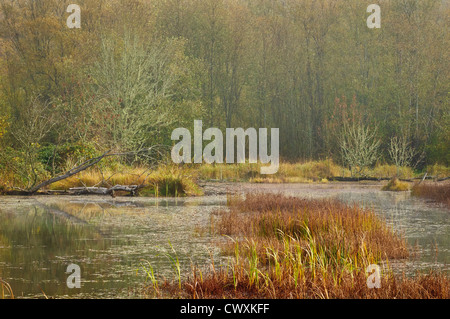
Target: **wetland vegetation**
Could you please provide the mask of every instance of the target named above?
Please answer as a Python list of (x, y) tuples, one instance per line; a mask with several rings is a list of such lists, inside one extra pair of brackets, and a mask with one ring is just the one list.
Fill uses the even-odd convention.
[[(176, 283), (169, 281), (158, 283), (153, 273), (150, 277), (152, 283), (148, 289), (149, 294), (167, 294), (171, 297), (200, 298), (377, 298), (385, 299), (391, 298), (449, 298), (449, 281), (448, 274), (439, 272), (419, 273), (411, 277), (392, 273), (389, 264), (390, 260), (408, 258), (409, 252), (406, 241), (372, 211), (355, 205), (347, 205), (335, 200), (323, 199), (304, 199), (275, 194), (255, 194), (249, 193), (243, 198), (230, 197), (228, 203), (229, 210), (221, 210), (215, 213), (217, 219), (215, 230), (229, 239), (221, 244), (222, 252), (232, 257), (226, 266), (218, 267), (212, 263), (208, 270), (194, 268), (186, 280), (179, 279)], [(380, 289), (370, 289), (367, 285), (367, 267), (374, 264), (384, 264)]]
[[(448, 1), (435, 0), (382, 0), (382, 28), (371, 29), (366, 22), (367, 4), (359, 0), (76, 0), (82, 20), (69, 27), (68, 0), (0, 0), (0, 219), (0, 298), (125, 298), (130, 297), (213, 298), (448, 298), (450, 149)], [(280, 165), (277, 174), (261, 175), (261, 164), (174, 164), (170, 157), (171, 135), (178, 127), (193, 133), (193, 123), (199, 121), (224, 133), (227, 128), (279, 130)], [(67, 264), (82, 265), (82, 290), (71, 290), (65, 285)], [(383, 267), (381, 289), (367, 289), (365, 268), (374, 263)], [(238, 161), (216, 156), (227, 163)], [(239, 150), (249, 151), (249, 144)]]

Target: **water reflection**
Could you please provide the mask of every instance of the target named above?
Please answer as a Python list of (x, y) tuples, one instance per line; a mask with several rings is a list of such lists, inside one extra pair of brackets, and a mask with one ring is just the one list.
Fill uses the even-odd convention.
[[(176, 250), (183, 270), (189, 273), (191, 262), (202, 266), (210, 262), (211, 254), (217, 263), (221, 260), (219, 249), (213, 244), (217, 239), (211, 229), (211, 211), (226, 205), (226, 196), (209, 196), (198, 198), (167, 198), (158, 199), (67, 196), (63, 197), (0, 197), (0, 276), (10, 283), (16, 296), (31, 297), (43, 297), (43, 291), (47, 296), (101, 298), (140, 297), (133, 293), (141, 288), (145, 277), (143, 273), (135, 273), (142, 260), (149, 260), (158, 273), (169, 278), (174, 277), (171, 263), (166, 254), (171, 252), (169, 241)], [(404, 234), (411, 245), (417, 244), (418, 254), (414, 259), (395, 263), (396, 268), (411, 273), (418, 269), (437, 268), (449, 272), (450, 246), (450, 222), (448, 209), (410, 197), (409, 193), (381, 192), (379, 185), (324, 184), (257, 184), (236, 185), (236, 190), (242, 193), (260, 191), (280, 192), (291, 195), (313, 198), (334, 197), (349, 203), (355, 203), (372, 208), (398, 231)], [(67, 289), (65, 268), (72, 262), (81, 266), (82, 289)]]
[(34, 294), (40, 293), (40, 289), (51, 295), (69, 294), (68, 288), (64, 284), (66, 279), (64, 264), (64, 259), (77, 259), (81, 256), (76, 252), (86, 251), (83, 258), (88, 259), (93, 258), (89, 248), (94, 247), (99, 250), (107, 249), (108, 243), (102, 240), (101, 234), (88, 224), (65, 218), (61, 215), (49, 213), (47, 209), (37, 206), (19, 208), (14, 211), (6, 211), (2, 209), (0, 215), (0, 259), (2, 264), (0, 268), (0, 276), (10, 282), (17, 294), (24, 292)]
[[(188, 271), (192, 262), (202, 264), (206, 263), (210, 258), (210, 251), (217, 256), (219, 250), (211, 244), (212, 235), (205, 231), (210, 223), (209, 212), (224, 203), (219, 201), (204, 201), (172, 199), (154, 200), (146, 200), (138, 199), (131, 201), (119, 199), (115, 201), (109, 199), (53, 198), (0, 198), (0, 276), (8, 281), (13, 288), (16, 296), (31, 297), (43, 297), (43, 291), (48, 296), (83, 297), (129, 297), (130, 288), (141, 287), (144, 278), (142, 274), (135, 275), (142, 259), (149, 260), (162, 276), (172, 277), (171, 266), (166, 254), (171, 252), (169, 241), (175, 248), (183, 268)], [(71, 262), (81, 266), (82, 289), (68, 289), (66, 283), (66, 268)], [(204, 205), (202, 209), (197, 208)]]
[(373, 209), (378, 215), (386, 220), (400, 234), (404, 235), (411, 247), (415, 247), (411, 260), (391, 261), (397, 271), (403, 271), (408, 274), (412, 274), (418, 270), (440, 269), (450, 274), (450, 210), (442, 205), (428, 202), (411, 196), (409, 192), (383, 192), (379, 184), (366, 184), (341, 183), (337, 184), (283, 184), (275, 187), (270, 184), (261, 185), (249, 184), (241, 186), (241, 192), (274, 191), (289, 195), (310, 198), (336, 198), (344, 202), (360, 205)]
[(437, 269), (444, 270), (450, 273), (450, 211), (439, 204), (427, 203), (420, 199), (412, 197), (406, 192), (401, 193), (387, 192), (377, 192), (370, 194), (366, 194), (344, 193), (337, 196), (341, 200), (349, 202), (355, 202), (374, 209), (377, 214), (385, 218), (389, 224), (391, 224), (396, 231), (405, 236), (411, 247), (416, 247), (415, 255), (409, 261), (396, 262), (396, 266), (402, 266), (401, 269), (408, 273), (412, 273), (416, 270), (433, 269)]

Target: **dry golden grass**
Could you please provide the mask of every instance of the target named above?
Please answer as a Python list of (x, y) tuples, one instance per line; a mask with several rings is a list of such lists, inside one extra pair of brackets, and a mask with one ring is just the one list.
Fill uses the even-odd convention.
[(110, 187), (116, 185), (139, 185), (145, 183), (148, 179), (149, 172), (145, 168), (130, 168), (127, 170), (117, 173), (107, 170), (92, 169), (83, 171), (78, 174), (52, 184), (48, 187), (51, 189), (65, 190), (74, 187), (84, 187), (82, 186), (92, 187), (96, 186), (101, 187)]
[(388, 182), (387, 185), (383, 186), (382, 189), (384, 191), (408, 191), (410, 188), (408, 183), (400, 181), (395, 177)]
[(450, 167), (447, 167), (443, 165), (435, 164), (427, 167), (426, 171), (427, 171), (429, 176), (432, 176), (436, 178), (442, 178), (449, 177), (450, 175)]
[[(124, 185), (142, 184), (150, 180), (155, 185), (161, 185), (145, 192), (154, 194), (166, 191), (166, 184), (171, 185), (179, 184), (180, 176), (184, 187), (168, 187), (174, 189), (186, 189), (188, 194), (197, 195), (201, 193), (195, 183), (196, 179), (264, 183), (310, 183), (314, 182), (327, 183), (329, 178), (342, 177), (351, 177), (351, 171), (335, 163), (330, 159), (297, 163), (281, 162), (277, 173), (272, 175), (260, 175), (261, 164), (206, 164), (197, 165), (191, 164), (181, 166), (171, 165), (163, 165), (154, 171), (150, 171), (145, 167), (129, 167), (113, 161), (107, 161), (97, 168), (93, 168), (65, 180), (53, 184), (49, 189), (67, 189), (72, 187), (95, 186)], [(365, 169), (364, 174), (369, 177), (383, 179), (395, 177), (406, 179), (411, 179), (417, 176), (410, 167), (398, 167), (394, 165), (378, 164), (374, 167)], [(23, 178), (13, 174), (11, 170), (0, 170), (0, 187), (4, 190), (10, 190), (16, 187), (23, 187)], [(449, 169), (443, 166), (435, 165), (427, 168), (430, 176), (449, 176)], [(73, 167), (76, 163), (66, 163), (67, 169)]]
[(397, 167), (394, 165), (382, 164), (378, 164), (380, 165), (377, 165), (373, 168), (368, 170), (367, 175), (378, 178), (386, 178), (395, 177), (395, 176), (402, 179), (411, 179), (415, 177), (416, 177), (412, 168), (410, 167)]
[(84, 171), (78, 174), (50, 185), (48, 189), (57, 190), (67, 190), (74, 187), (111, 187), (115, 185), (148, 185), (138, 192), (143, 196), (183, 196), (188, 195), (193, 196), (202, 194), (201, 190), (198, 186), (195, 180), (195, 175), (189, 169), (176, 166), (161, 166), (154, 170), (143, 167), (134, 167), (122, 168), (120, 172), (115, 172), (108, 169), (102, 170), (96, 168)]
[[(272, 175), (260, 175), (260, 170), (261, 164), (224, 164), (192, 166), (197, 171), (199, 179), (214, 180), (241, 181), (247, 181), (257, 183), (297, 183), (326, 182), (328, 178), (339, 177), (351, 177), (350, 170), (334, 163), (331, 159), (327, 160), (311, 161), (300, 163), (295, 163), (281, 162), (277, 173)], [(410, 179), (416, 177), (411, 167), (396, 167), (395, 165), (379, 164), (372, 168), (365, 169), (365, 175), (370, 177), (379, 178), (391, 178), (395, 176), (404, 179)]]
[(279, 169), (277, 173), (269, 176), (260, 174), (260, 170), (261, 164), (231, 164), (201, 165), (195, 168), (200, 179), (217, 180), (242, 181), (248, 181), (258, 183), (306, 183), (316, 181), (325, 181), (327, 177), (345, 176), (350, 177), (350, 171), (337, 165), (331, 160), (324, 160), (322, 161), (312, 161), (301, 163), (290, 163), (284, 162), (280, 163)]
[(395, 298), (449, 298), (449, 282), (447, 276), (435, 273), (419, 274), (412, 278), (404, 276), (395, 276), (388, 268), (383, 271), (380, 289), (368, 289), (366, 267), (371, 264), (386, 264), (389, 258), (404, 258), (408, 256), (406, 241), (398, 235), (371, 211), (329, 200), (309, 200), (270, 194), (248, 194), (245, 199), (229, 197), (229, 211), (223, 210), (217, 212), (216, 228), (231, 240), (222, 249), (233, 258), (227, 266), (217, 268), (212, 264), (209, 271), (202, 272), (199, 268), (194, 268), (191, 275), (184, 281), (175, 283), (166, 280), (157, 286), (147, 289), (146, 294), (155, 293), (159, 296), (182, 298)]

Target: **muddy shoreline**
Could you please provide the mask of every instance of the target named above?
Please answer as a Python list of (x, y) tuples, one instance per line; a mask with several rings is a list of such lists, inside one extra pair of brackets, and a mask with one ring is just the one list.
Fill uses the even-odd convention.
[[(270, 188), (285, 188), (281, 185), (339, 185), (345, 188), (362, 187), (373, 187), (377, 186), (381, 187), (387, 184), (389, 178), (370, 178), (333, 178), (324, 183), (316, 181), (308, 183), (254, 183), (246, 181), (214, 181), (206, 180), (198, 182), (198, 185), (204, 192), (203, 196), (220, 195), (225, 195), (228, 193), (248, 189), (252, 190), (256, 188), (260, 188), (265, 189)], [(77, 196), (82, 195), (93, 196), (102, 196), (106, 195), (114, 197), (116, 196), (139, 197), (138, 192), (139, 186), (131, 185), (136, 188), (132, 191), (128, 190), (124, 191), (119, 190), (114, 192), (83, 192), (81, 187), (76, 188), (76, 191), (64, 190), (44, 190), (33, 193), (23, 190), (11, 190), (0, 192), (0, 196), (39, 196), (43, 195), (48, 196)], [(436, 179), (427, 176), (426, 181), (438, 184), (450, 184), (450, 177)], [(406, 182), (411, 185), (424, 180), (419, 177), (414, 179), (398, 179), (401, 181)], [(198, 197), (203, 195), (194, 195)], [(190, 196), (181, 196), (185, 198)], [(289, 188), (289, 186), (284, 187)]]

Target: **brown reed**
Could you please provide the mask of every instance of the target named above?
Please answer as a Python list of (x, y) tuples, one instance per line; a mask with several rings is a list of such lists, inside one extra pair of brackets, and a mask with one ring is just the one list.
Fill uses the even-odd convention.
[[(229, 209), (216, 211), (215, 229), (228, 238), (227, 243), (222, 244), (223, 252), (232, 258), (226, 266), (216, 267), (212, 264), (209, 270), (203, 272), (198, 268), (193, 268), (192, 273), (182, 281), (181, 289), (177, 281), (164, 281), (160, 286), (158, 292), (164, 291), (172, 297), (193, 298), (371, 298), (449, 298), (449, 281), (447, 275), (439, 273), (417, 274), (413, 277), (402, 275), (394, 275), (389, 266), (389, 259), (408, 258), (407, 242), (372, 211), (353, 205), (347, 205), (338, 201), (325, 199), (321, 200), (304, 199), (276, 194), (247, 194), (245, 198), (229, 197), (228, 203)], [(373, 264), (382, 265), (381, 288), (369, 288), (367, 284), (368, 275), (366, 267)]]
[(447, 183), (439, 183), (425, 182), (423, 183), (418, 183), (413, 186), (411, 194), (415, 196), (431, 200), (437, 202), (442, 203), (450, 208), (450, 183), (446, 182)]

